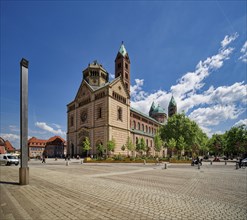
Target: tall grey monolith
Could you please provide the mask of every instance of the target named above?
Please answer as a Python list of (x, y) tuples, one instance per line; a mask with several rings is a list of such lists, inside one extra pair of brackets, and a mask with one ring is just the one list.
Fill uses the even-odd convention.
[(29, 177), (28, 156), (28, 61), (25, 59), (23, 57), (20, 63), (20, 76), (21, 74), (20, 81), (20, 134), (21, 154), (20, 159), (21, 165), (19, 169), (19, 184), (22, 185), (28, 185), (29, 183)]

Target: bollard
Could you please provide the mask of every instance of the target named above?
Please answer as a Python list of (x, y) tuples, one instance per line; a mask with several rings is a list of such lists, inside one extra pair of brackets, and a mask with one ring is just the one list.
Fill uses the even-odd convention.
[(212, 159), (210, 162), (211, 166), (212, 164)]
[(200, 163), (198, 163), (198, 169), (200, 169)]
[(164, 169), (167, 169), (167, 163), (164, 164)]
[(227, 165), (227, 161), (225, 161), (225, 165)]
[(146, 165), (146, 160), (143, 160), (144, 165)]
[(239, 167), (239, 165), (237, 161), (236, 163), (236, 169), (240, 168)]
[(69, 161), (67, 159), (66, 164), (66, 166), (69, 166)]
[(83, 158), (81, 161), (81, 164), (83, 164)]

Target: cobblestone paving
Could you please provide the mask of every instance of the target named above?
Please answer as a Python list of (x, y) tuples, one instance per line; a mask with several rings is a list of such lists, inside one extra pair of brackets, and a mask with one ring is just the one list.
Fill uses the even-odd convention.
[(56, 161), (49, 159), (45, 165), (38, 161), (31, 161), (29, 165), (30, 169), (30, 184), (25, 186), (18, 186), (18, 167), (12, 166), (8, 167), (0, 166), (0, 220), (14, 219), (23, 220), (33, 219), (37, 220), (70, 219), (98, 219), (130, 219), (166, 219), (170, 220), (185, 219), (230, 219), (247, 219), (247, 169), (240, 169), (236, 170), (234, 164), (225, 165), (221, 163), (211, 165), (204, 163), (200, 170), (187, 164), (179, 165), (173, 164), (164, 170), (163, 166), (136, 164), (81, 164), (77, 160), (72, 160), (69, 166), (65, 166), (65, 161), (60, 160)]

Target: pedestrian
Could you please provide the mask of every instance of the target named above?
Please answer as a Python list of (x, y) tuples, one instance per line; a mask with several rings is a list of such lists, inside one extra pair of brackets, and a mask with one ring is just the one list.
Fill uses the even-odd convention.
[(241, 168), (242, 164), (242, 158), (240, 158), (239, 161), (239, 168)]
[(159, 159), (160, 158), (156, 157), (156, 165), (159, 165)]

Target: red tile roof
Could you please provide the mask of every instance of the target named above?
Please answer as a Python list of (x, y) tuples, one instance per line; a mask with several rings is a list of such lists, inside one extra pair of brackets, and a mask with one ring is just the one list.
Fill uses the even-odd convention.
[(15, 152), (15, 149), (12, 145), (7, 139), (5, 142), (5, 148), (7, 152)]
[(42, 147), (46, 147), (45, 146), (47, 142), (47, 140), (39, 139), (35, 138), (37, 137), (33, 137), (29, 139), (28, 142), (28, 146)]
[(46, 141), (48, 142), (52, 142), (57, 139), (59, 139), (63, 142), (65, 142), (65, 140), (59, 136), (55, 136), (53, 137), (52, 137)]

